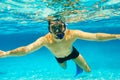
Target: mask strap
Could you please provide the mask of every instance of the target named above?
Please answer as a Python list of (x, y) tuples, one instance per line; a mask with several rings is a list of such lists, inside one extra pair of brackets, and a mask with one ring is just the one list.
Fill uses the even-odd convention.
[(50, 21), (48, 21), (48, 30), (51, 34), (52, 32), (50, 30)]

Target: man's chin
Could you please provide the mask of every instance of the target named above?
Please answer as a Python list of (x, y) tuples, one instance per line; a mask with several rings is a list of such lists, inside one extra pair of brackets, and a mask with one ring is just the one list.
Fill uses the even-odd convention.
[(58, 40), (64, 39), (62, 38), (56, 37), (56, 39), (60, 39)]
[(54, 38), (58, 40), (61, 40), (65, 37), (61, 38), (60, 38), (56, 36)]

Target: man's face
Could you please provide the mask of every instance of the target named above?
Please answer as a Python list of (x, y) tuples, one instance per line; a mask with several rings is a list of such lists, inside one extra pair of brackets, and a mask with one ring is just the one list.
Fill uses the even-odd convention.
[(50, 24), (50, 31), (55, 34), (63, 33), (65, 29), (64, 24), (63, 22), (59, 21), (51, 21)]
[(55, 38), (60, 37), (57, 35), (61, 35), (64, 34), (65, 28), (64, 23), (60, 21), (50, 21), (50, 30), (53, 35), (57, 37)]

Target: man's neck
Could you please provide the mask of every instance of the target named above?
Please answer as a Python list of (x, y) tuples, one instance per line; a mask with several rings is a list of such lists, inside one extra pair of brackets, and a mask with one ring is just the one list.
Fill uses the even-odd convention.
[(63, 40), (65, 38), (61, 39), (58, 39), (54, 37), (53, 38), (53, 39), (55, 42), (59, 42)]

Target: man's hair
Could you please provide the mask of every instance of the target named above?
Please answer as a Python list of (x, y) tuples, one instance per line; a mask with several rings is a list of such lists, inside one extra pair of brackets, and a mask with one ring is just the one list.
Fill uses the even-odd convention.
[(63, 17), (60, 15), (53, 15), (51, 16), (52, 18), (48, 20), (48, 25), (50, 25), (50, 21), (60, 21), (64, 23), (65, 23), (65, 21), (64, 17)]

